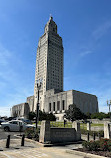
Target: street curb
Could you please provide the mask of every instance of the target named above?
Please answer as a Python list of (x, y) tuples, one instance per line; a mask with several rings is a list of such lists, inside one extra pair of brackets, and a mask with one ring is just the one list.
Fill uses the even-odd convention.
[[(35, 143), (35, 144), (45, 147), (50, 147), (57, 146), (61, 146), (73, 144), (81, 144), (82, 142), (82, 140), (77, 142), (71, 142), (61, 143), (49, 144), (45, 144), (35, 141), (31, 139), (25, 138), (26, 141)], [(15, 135), (15, 137), (20, 138), (22, 137)]]
[(83, 152), (74, 150), (67, 149), (66, 152), (67, 153), (74, 154), (75, 155), (82, 156), (90, 158), (106, 158), (106, 157), (93, 154)]
[[(32, 142), (38, 145), (44, 146), (45, 145), (38, 142), (31, 139), (25, 138), (25, 141), (30, 142)], [(22, 137), (15, 135), (14, 134), (15, 137), (20, 138)]]

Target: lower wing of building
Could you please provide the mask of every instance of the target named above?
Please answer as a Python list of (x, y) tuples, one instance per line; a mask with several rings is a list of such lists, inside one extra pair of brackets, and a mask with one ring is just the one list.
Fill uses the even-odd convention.
[[(86, 112), (93, 113), (98, 112), (98, 101), (96, 96), (91, 94), (86, 93), (74, 90), (65, 91), (61, 92), (55, 89), (51, 89), (51, 90), (46, 91), (43, 97), (44, 99), (43, 103), (44, 101), (43, 110), (47, 113), (53, 113), (57, 118), (57, 120), (63, 120), (64, 118), (65, 111), (68, 110), (69, 105), (71, 104), (75, 104), (83, 113), (88, 113)], [(11, 116), (14, 117), (23, 117), (27, 118), (29, 113), (29, 112), (34, 111), (34, 100), (35, 100), (34, 96), (29, 96), (31, 97), (27, 97), (27, 99), (26, 103), (24, 103), (16, 105), (13, 106), (11, 112), (12, 113)]]

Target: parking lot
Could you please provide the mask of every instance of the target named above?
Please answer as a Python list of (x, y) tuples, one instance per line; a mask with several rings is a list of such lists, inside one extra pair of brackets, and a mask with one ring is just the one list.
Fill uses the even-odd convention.
[[(6, 132), (2, 129), (0, 129), (0, 141), (2, 139), (6, 139), (8, 135), (10, 135), (12, 139), (16, 139), (18, 138), (14, 136), (16, 135), (20, 135), (20, 132)], [(21, 134), (24, 134), (24, 132), (21, 132)]]

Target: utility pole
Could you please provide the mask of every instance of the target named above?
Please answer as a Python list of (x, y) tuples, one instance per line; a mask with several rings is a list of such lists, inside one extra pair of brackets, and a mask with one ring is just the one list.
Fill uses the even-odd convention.
[(39, 96), (40, 90), (42, 83), (42, 79), (38, 79), (40, 80), (37, 80), (37, 99), (36, 112), (36, 128), (37, 130), (37, 126), (39, 119)]
[(108, 101), (107, 99), (107, 106), (109, 106), (109, 111), (110, 121), (111, 123), (111, 112), (110, 112), (111, 100)]

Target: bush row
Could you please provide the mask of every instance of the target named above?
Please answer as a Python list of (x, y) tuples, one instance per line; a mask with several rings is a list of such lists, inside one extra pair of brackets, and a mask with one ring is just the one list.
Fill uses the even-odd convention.
[(82, 143), (83, 147), (84, 148), (89, 151), (109, 151), (110, 153), (111, 149), (111, 139), (99, 139), (101, 140), (93, 141), (92, 140), (88, 142), (89, 141), (85, 141)]
[(30, 139), (33, 139), (37, 141), (39, 140), (39, 136), (40, 130), (38, 127), (37, 129), (31, 128), (27, 128), (25, 131), (25, 136)]

